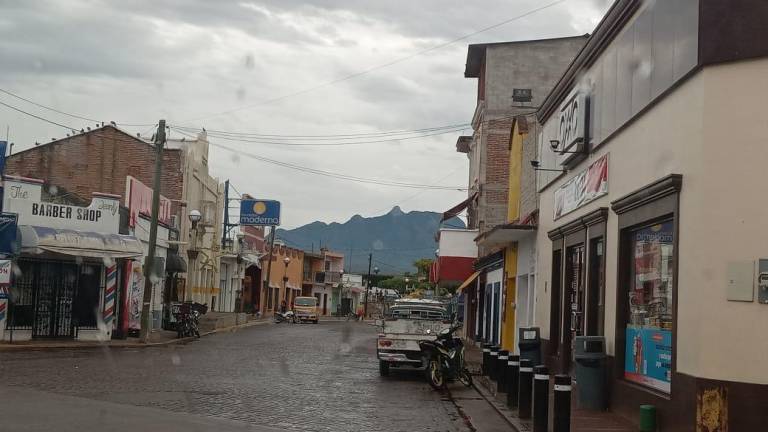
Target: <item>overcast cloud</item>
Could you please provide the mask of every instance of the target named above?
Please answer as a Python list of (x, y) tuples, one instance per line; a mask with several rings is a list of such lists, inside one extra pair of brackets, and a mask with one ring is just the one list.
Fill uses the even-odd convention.
[[(151, 124), (164, 117), (171, 124), (222, 130), (295, 135), (364, 133), (429, 127), (469, 122), (475, 106), (476, 80), (462, 78), (468, 43), (474, 43), (570, 36), (591, 32), (609, 6), (609, 0), (571, 0), (469, 39), (362, 76), (274, 102), (262, 103), (391, 61), (513, 17), (546, 4), (541, 0), (424, 1), (284, 0), (254, 1), (167, 0), (139, 1), (0, 1), (0, 88), (61, 110), (117, 123)], [(354, 183), (288, 170), (211, 147), (210, 163), (213, 175), (231, 181), (240, 192), (283, 201), (284, 225), (289, 228), (316, 220), (344, 222), (355, 214), (370, 216), (386, 212), (396, 204), (406, 210), (445, 210), (467, 195), (457, 191), (425, 191)], [(343, 147), (287, 147), (209, 140), (274, 159), (350, 175), (405, 182), (465, 186), (467, 182), (467, 157), (454, 151), (458, 132), (415, 140)], [(0, 107), (0, 137), (8, 124), (15, 151), (64, 135), (67, 131)], [(88, 123), (49, 112), (0, 93), (1, 101), (79, 129)], [(133, 133), (150, 131), (150, 127), (125, 127)]]

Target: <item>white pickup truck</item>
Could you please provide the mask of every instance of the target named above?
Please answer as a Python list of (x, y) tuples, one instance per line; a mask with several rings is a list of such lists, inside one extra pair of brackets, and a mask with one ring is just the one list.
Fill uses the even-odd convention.
[(425, 369), (427, 364), (419, 345), (419, 341), (426, 340), (435, 340), (437, 335), (442, 329), (450, 327), (451, 323), (445, 307), (441, 302), (433, 300), (402, 299), (396, 301), (387, 314), (386, 318), (376, 322), (380, 327), (380, 332), (377, 339), (377, 355), (379, 362), (380, 376), (389, 376), (390, 367), (407, 367), (421, 369)]

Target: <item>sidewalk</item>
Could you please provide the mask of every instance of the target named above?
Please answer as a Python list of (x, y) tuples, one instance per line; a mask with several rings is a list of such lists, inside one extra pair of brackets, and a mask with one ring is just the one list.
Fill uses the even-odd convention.
[[(506, 406), (506, 393), (497, 392), (496, 383), (486, 376), (479, 375), (482, 363), (482, 351), (477, 347), (467, 345), (465, 360), (470, 371), (476, 373), (474, 386), (492, 408), (504, 417), (508, 423), (520, 432), (533, 430), (531, 420), (522, 420), (518, 418), (516, 409), (511, 409)], [(597, 430), (604, 432), (633, 432), (637, 429), (627, 420), (610, 412), (579, 409), (576, 405), (576, 397), (575, 392), (572, 396), (571, 419), (571, 432), (593, 432)], [(549, 400), (550, 427), (552, 423), (553, 392), (550, 385)]]
[[(145, 344), (140, 342), (138, 338), (131, 337), (122, 340), (118, 339), (105, 341), (81, 341), (73, 340), (67, 341), (45, 340), (15, 341), (12, 343), (4, 342), (0, 343), (0, 352), (5, 351), (43, 350), (58, 349), (90, 349), (103, 347), (104, 348), (142, 348), (164, 346), (176, 344), (183, 344), (195, 340), (195, 337), (177, 338), (174, 331), (159, 330), (151, 332), (149, 342)], [(243, 324), (222, 328), (215, 329), (205, 332), (201, 332), (201, 337), (217, 333), (232, 331), (257, 325), (262, 325), (271, 323), (271, 319), (266, 318), (262, 319), (251, 320)]]

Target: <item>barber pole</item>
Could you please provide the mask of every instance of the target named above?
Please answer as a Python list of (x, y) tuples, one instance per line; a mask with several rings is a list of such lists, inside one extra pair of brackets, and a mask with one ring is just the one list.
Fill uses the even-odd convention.
[(104, 323), (108, 325), (111, 324), (114, 317), (115, 303), (116, 289), (117, 265), (113, 265), (106, 268), (106, 282), (104, 306), (104, 310), (103, 317)]
[(0, 323), (3, 323), (5, 319), (6, 315), (7, 305), (7, 300), (4, 298), (0, 297)]

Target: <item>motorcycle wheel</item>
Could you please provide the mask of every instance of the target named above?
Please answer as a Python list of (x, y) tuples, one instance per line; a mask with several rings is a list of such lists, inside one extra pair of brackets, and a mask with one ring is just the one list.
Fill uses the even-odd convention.
[(436, 390), (441, 390), (445, 385), (445, 379), (440, 360), (437, 356), (434, 356), (429, 359), (429, 362), (427, 368), (427, 379), (430, 385)]
[(458, 380), (467, 387), (471, 387), (473, 383), (472, 377), (468, 370), (465, 368), (459, 372), (458, 376)]

